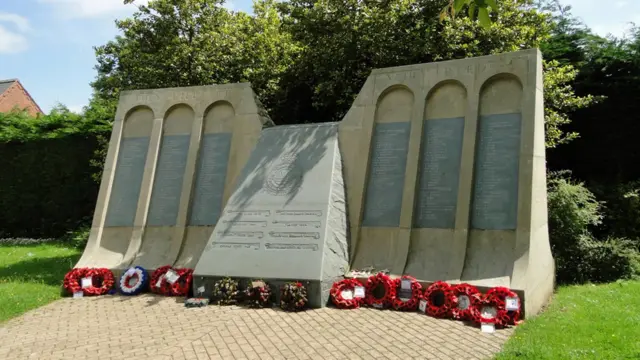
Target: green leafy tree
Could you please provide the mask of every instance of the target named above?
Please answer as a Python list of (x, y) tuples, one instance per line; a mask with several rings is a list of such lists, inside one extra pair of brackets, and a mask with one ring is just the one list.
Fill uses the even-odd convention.
[[(303, 50), (287, 76), (289, 89), (287, 107), (283, 109), (272, 109), (278, 119), (286, 119), (292, 122), (304, 120), (309, 122), (338, 121), (345, 114), (372, 69), (378, 68), (494, 54), (541, 46), (551, 35), (553, 20), (550, 15), (538, 11), (531, 0), (501, 0), (500, 17), (486, 28), (465, 13), (439, 21), (437, 15), (449, 0), (367, 2), (334, 0), (319, 1), (309, 0), (292, 0), (281, 5), (285, 20), (284, 24)], [(575, 69), (567, 65), (551, 62), (545, 64), (545, 71), (547, 147), (555, 147), (576, 137), (574, 133), (565, 133), (562, 128), (570, 122), (567, 113), (590, 105), (595, 99), (589, 96), (577, 97), (571, 86), (577, 73)]]
[[(114, 101), (121, 90), (202, 85), (249, 81), (267, 105), (275, 101), (275, 93), (279, 86), (279, 76), (289, 65), (297, 49), (289, 39), (289, 34), (280, 31), (280, 19), (273, 0), (255, 2), (253, 17), (241, 12), (231, 12), (221, 6), (224, 2), (220, 0), (152, 0), (146, 5), (139, 6), (137, 12), (130, 18), (115, 22), (122, 34), (106, 44), (96, 48), (98, 77), (93, 85), (98, 98)], [(126, 4), (134, 0), (125, 0)]]

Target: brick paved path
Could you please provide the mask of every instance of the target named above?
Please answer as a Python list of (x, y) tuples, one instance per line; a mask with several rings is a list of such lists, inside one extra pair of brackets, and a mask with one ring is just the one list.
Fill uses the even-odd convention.
[(274, 309), (255, 310), (238, 307), (223, 307), (185, 308), (181, 299), (145, 295), (134, 297), (107, 296), (96, 298), (62, 299), (0, 325), (0, 359), (221, 359), (478, 359), (486, 359), (497, 353), (513, 330), (501, 330), (493, 334), (482, 334), (479, 329), (455, 321), (434, 319), (422, 314), (370, 309), (340, 310), (329, 308), (296, 313), (288, 313)]

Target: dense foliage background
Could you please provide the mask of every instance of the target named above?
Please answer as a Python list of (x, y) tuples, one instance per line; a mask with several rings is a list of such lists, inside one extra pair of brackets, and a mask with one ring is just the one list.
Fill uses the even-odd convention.
[[(352, 0), (292, 0), (282, 3), (271, 0), (256, 0), (253, 14), (227, 11), (218, 0), (151, 0), (131, 17), (116, 22), (122, 35), (95, 49), (97, 60), (93, 97), (81, 116), (70, 112), (62, 106), (36, 120), (20, 112), (0, 114), (0, 157), (5, 175), (0, 180), (0, 236), (56, 236), (85, 224), (91, 217), (112, 120), (121, 90), (250, 81), (276, 124), (336, 121), (343, 117), (372, 69), (477, 56), (540, 47), (544, 56), (546, 142), (548, 150), (549, 176), (549, 222), (553, 252), (558, 264), (558, 282), (608, 281), (635, 276), (639, 270), (640, 230), (640, 170), (635, 138), (639, 126), (640, 64), (640, 29), (634, 27), (624, 39), (598, 37), (556, 0), (504, 0), (487, 2), (487, 12), (469, 8), (475, 1), (425, 0), (390, 0), (379, 2)], [(441, 17), (448, 4), (457, 9), (455, 16)]]

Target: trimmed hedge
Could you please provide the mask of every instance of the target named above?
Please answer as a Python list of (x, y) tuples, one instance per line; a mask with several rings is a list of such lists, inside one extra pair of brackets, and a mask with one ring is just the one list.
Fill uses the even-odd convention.
[(91, 178), (95, 170), (90, 164), (99, 143), (95, 135), (74, 134), (63, 137), (16, 142), (0, 143), (0, 237), (60, 237), (69, 231), (91, 220), (100, 185)]

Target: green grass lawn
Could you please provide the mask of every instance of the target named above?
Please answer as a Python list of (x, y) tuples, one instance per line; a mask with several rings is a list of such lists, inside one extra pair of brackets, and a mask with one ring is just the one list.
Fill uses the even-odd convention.
[(618, 360), (627, 359), (640, 359), (640, 281), (629, 281), (602, 285), (590, 285), (563, 287), (558, 290), (548, 308), (543, 314), (523, 324), (516, 329), (515, 334), (506, 344), (502, 353), (495, 357), (499, 360), (512, 359), (595, 359), (599, 360), (612, 359)]
[(77, 249), (57, 244), (42, 244), (38, 245), (28, 245), (14, 246), (0, 245), (0, 323), (11, 318), (60, 298), (61, 294), (61, 287), (64, 276), (69, 269), (73, 267), (79, 258), (80, 253)]

